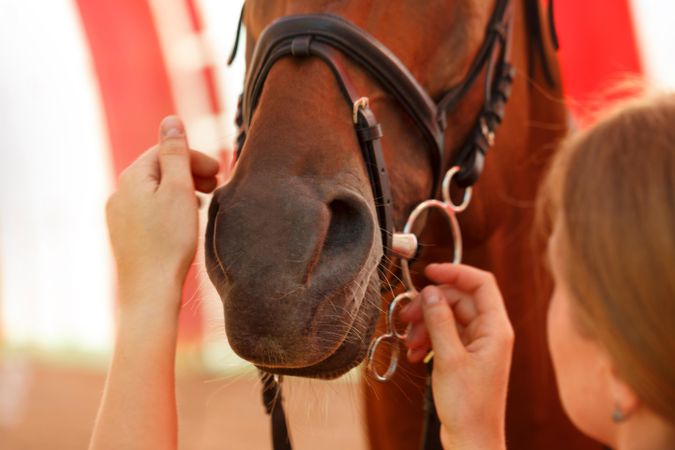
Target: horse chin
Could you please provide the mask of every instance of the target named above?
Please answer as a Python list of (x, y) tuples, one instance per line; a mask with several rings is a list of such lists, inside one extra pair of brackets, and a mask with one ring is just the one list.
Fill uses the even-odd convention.
[(269, 366), (256, 364), (257, 368), (268, 373), (320, 379), (333, 379), (341, 376), (360, 364), (365, 357), (380, 314), (380, 279), (375, 275), (369, 280), (366, 292), (352, 324), (345, 337), (336, 350), (317, 363), (304, 367), (287, 367)]

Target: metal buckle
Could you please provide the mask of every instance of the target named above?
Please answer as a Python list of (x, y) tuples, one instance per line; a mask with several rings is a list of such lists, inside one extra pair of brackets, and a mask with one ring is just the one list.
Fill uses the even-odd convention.
[(360, 109), (364, 109), (369, 108), (369, 101), (368, 97), (361, 97), (355, 101), (353, 105), (353, 109), (352, 116), (353, 123), (355, 126), (358, 122), (358, 112)]

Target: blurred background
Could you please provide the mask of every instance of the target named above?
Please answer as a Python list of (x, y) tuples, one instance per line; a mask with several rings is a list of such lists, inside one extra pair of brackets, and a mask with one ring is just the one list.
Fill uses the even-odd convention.
[[(120, 173), (136, 156), (155, 143), (158, 123), (166, 114), (177, 113), (185, 120), (191, 145), (220, 159), (225, 167), (231, 166), (236, 102), (243, 83), (243, 53), (230, 68), (224, 64), (233, 43), (242, 0), (0, 0), (0, 447), (15, 449), (77, 449), (86, 447), (101, 393), (115, 330), (115, 275), (105, 227), (104, 205)], [(203, 255), (199, 254), (185, 286), (177, 366), (182, 449), (269, 448), (268, 426), (260, 400), (255, 372), (230, 351), (224, 334), (221, 305), (204, 272)], [(675, 89), (675, 3), (654, 0), (564, 0), (555, 4), (567, 101), (578, 122), (587, 123), (598, 93), (629, 74), (657, 87)], [(293, 381), (286, 394), (293, 437), (298, 448), (365, 449), (358, 375), (353, 373), (334, 382)]]

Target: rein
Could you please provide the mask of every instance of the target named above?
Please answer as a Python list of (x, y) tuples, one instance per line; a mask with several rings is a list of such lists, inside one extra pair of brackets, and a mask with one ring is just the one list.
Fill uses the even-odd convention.
[[(516, 71), (510, 63), (513, 8), (511, 0), (497, 0), (481, 46), (462, 82), (447, 91), (435, 102), (410, 72), (392, 52), (372, 36), (344, 18), (329, 14), (294, 15), (277, 19), (264, 30), (256, 44), (246, 75), (244, 91), (239, 100), (236, 122), (239, 129), (236, 145), (237, 157), (241, 154), (248, 130), (266, 79), (275, 63), (285, 57), (303, 58), (314, 57), (321, 59), (330, 69), (348, 106), (368, 173), (380, 228), (384, 255), (382, 261), (392, 254), (401, 258), (401, 269), (406, 290), (392, 301), (386, 316), (388, 332), (374, 339), (368, 351), (368, 369), (378, 381), (388, 381), (396, 370), (399, 353), (398, 339), (406, 338), (394, 328), (394, 316), (399, 302), (412, 299), (417, 292), (408, 267), (409, 261), (417, 255), (417, 236), (411, 232), (417, 219), (424, 212), (433, 208), (442, 210), (448, 220), (454, 240), (453, 262), (460, 263), (462, 255), (462, 238), (456, 215), (467, 207), (471, 198), (471, 187), (478, 179), (483, 169), (485, 154), (494, 143), (496, 131), (502, 120)], [(433, 163), (433, 188), (429, 199), (419, 204), (411, 213), (401, 233), (394, 230), (390, 184), (380, 142), (383, 133), (366, 97), (359, 95), (342, 63), (343, 55), (374, 79), (398, 102), (420, 130)], [(464, 143), (455, 151), (450, 165), (445, 164), (445, 133), (448, 113), (454, 111), (483, 73), (483, 100), (481, 109)], [(263, 402), (272, 422), (273, 446), (274, 450), (291, 450), (291, 445), (282, 402), (281, 377), (260, 371), (263, 388)], [(440, 449), (440, 423), (435, 411), (431, 387), (432, 358), (427, 358), (427, 392), (425, 398), (425, 418), (423, 450)], [(393, 344), (390, 362), (384, 374), (377, 373), (373, 363), (376, 351), (382, 340)], [(464, 190), (464, 199), (460, 205), (453, 204), (449, 190), (452, 184)], [(244, 13), (242, 8), (235, 45), (227, 63), (232, 62), (236, 54)], [(552, 0), (549, 12), (551, 22)]]

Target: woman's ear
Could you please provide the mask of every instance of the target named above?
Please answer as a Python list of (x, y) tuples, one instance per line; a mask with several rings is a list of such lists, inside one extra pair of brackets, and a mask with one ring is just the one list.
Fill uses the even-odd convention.
[(629, 418), (640, 406), (640, 401), (638, 397), (630, 386), (624, 382), (613, 365), (610, 364), (609, 371), (609, 387), (610, 393), (615, 402), (614, 409), (612, 412), (612, 420), (617, 423), (621, 422)]

